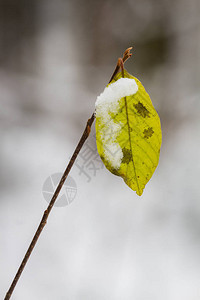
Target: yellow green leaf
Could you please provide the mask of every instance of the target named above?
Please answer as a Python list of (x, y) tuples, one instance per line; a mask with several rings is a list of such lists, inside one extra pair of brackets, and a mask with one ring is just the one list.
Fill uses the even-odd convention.
[(150, 98), (139, 80), (134, 77), (124, 70), (124, 73), (118, 73), (104, 91), (97, 99), (96, 104), (96, 140), (98, 152), (106, 167), (110, 171), (114, 174), (122, 177), (127, 185), (139, 195), (142, 195), (145, 186), (152, 176), (158, 164), (160, 150), (162, 139), (162, 134), (159, 116), (153, 106)]

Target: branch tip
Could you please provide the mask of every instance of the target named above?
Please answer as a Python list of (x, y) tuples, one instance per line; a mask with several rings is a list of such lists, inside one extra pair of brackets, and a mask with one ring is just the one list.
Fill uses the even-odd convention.
[(129, 52), (134, 48), (132, 47), (130, 47), (126, 49), (123, 56), (123, 62), (124, 62), (129, 59), (132, 55), (133, 54)]
[(134, 47), (130, 47), (125, 50), (124, 55), (126, 55), (130, 53), (130, 52), (133, 48)]

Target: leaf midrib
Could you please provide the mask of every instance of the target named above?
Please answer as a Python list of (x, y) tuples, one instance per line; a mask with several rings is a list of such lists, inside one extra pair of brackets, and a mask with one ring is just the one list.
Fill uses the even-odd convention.
[(126, 113), (127, 121), (128, 128), (129, 140), (131, 154), (131, 158), (133, 165), (133, 167), (135, 175), (136, 182), (139, 193), (140, 193), (140, 190), (138, 181), (136, 173), (136, 169), (135, 164), (133, 158), (132, 146), (131, 141), (131, 132), (129, 122), (128, 107), (127, 102), (127, 98), (125, 97), (124, 96), (125, 102)]

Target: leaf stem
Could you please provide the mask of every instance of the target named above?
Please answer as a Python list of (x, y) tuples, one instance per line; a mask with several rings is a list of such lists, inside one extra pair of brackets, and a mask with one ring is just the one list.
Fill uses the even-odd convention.
[[(16, 274), (4, 299), (5, 300), (9, 300), (21, 275), (37, 242), (39, 237), (45, 226), (50, 213), (53, 207), (62, 187), (75, 161), (78, 155), (89, 135), (91, 130), (91, 127), (94, 121), (95, 117), (95, 111), (87, 122), (85, 129), (73, 154), (67, 166), (57, 187), (49, 204), (47, 208), (44, 212), (41, 220), (32, 240), (20, 265)], [(123, 64), (131, 55), (130, 50), (133, 48), (131, 47), (124, 52), (124, 55), (122, 59), (118, 59), (117, 65), (109, 82), (110, 83), (114, 77), (119, 71), (121, 63), (122, 60)]]

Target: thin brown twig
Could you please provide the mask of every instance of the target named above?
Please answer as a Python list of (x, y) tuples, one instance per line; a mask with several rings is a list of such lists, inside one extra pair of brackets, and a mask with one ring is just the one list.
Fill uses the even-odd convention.
[[(69, 162), (67, 167), (64, 172), (60, 181), (48, 206), (46, 210), (44, 211), (43, 216), (37, 229), (33, 238), (21, 263), (18, 270), (4, 299), (5, 300), (9, 300), (21, 275), (27, 262), (28, 262), (30, 256), (37, 242), (39, 237), (47, 222), (48, 217), (53, 207), (62, 187), (75, 161), (78, 155), (90, 133), (92, 124), (93, 124), (95, 117), (95, 113), (93, 113), (90, 119), (88, 119), (85, 129), (75, 150)], [(131, 47), (125, 51), (122, 59), (118, 59), (117, 65), (111, 78), (109, 82), (110, 83), (119, 70), (121, 65), (132, 55), (129, 51), (133, 48)]]
[(91, 117), (87, 122), (86, 127), (80, 140), (72, 156), (66, 169), (63, 174), (61, 179), (48, 206), (46, 210), (44, 211), (43, 216), (39, 225), (37, 229), (29, 247), (16, 274), (10, 287), (5, 297), (5, 300), (11, 299), (10, 298), (15, 287), (19, 279), (28, 260), (33, 250), (42, 231), (47, 222), (47, 219), (54, 204), (65, 181), (74, 163), (76, 158), (88, 136), (89, 136), (91, 127), (93, 122), (95, 118), (95, 114), (93, 113)]
[(123, 59), (119, 58), (119, 62), (122, 74), (123, 79), (124, 77), (124, 64)]
[(109, 82), (110, 83), (112, 81), (115, 76), (119, 71), (121, 67), (121, 60), (122, 60), (124, 64), (132, 55), (132, 53), (130, 53), (130, 52), (132, 48), (133, 47), (130, 47), (126, 49), (124, 53), (123, 58), (118, 58), (117, 64), (112, 76), (111, 77), (111, 78)]

